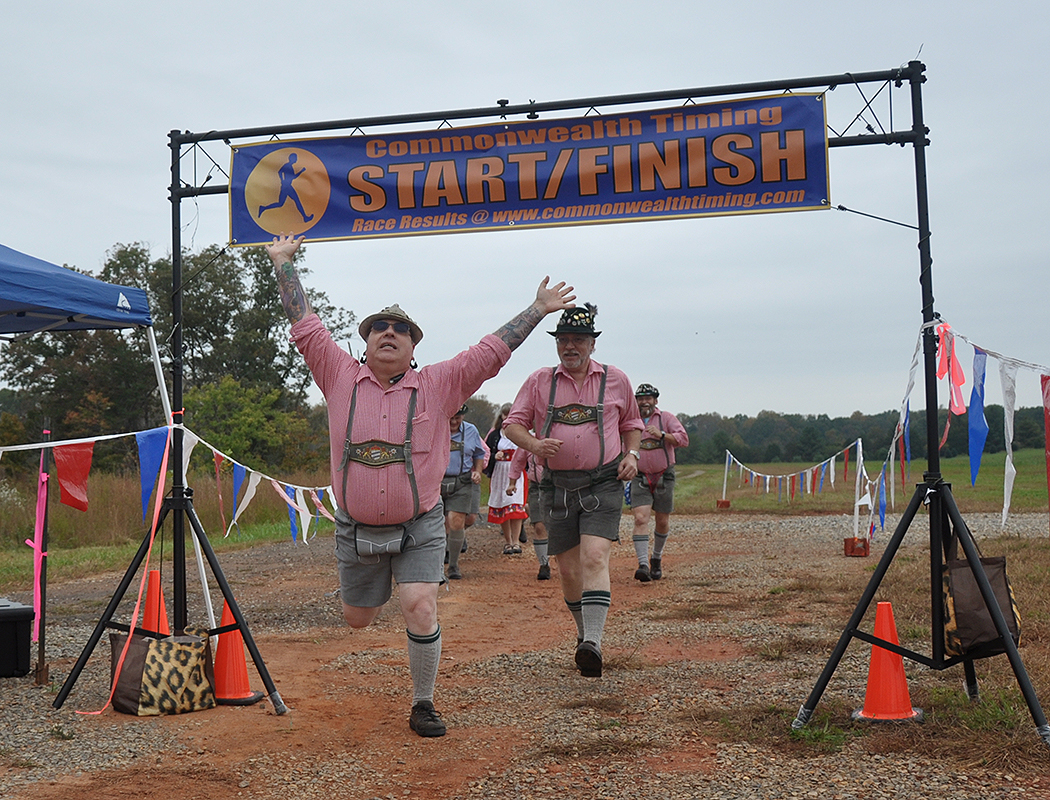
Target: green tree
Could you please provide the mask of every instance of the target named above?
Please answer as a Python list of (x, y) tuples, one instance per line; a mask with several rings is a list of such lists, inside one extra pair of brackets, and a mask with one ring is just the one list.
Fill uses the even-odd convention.
[[(184, 253), (182, 263), (182, 371), (185, 401), (191, 390), (219, 386), (229, 377), (246, 397), (266, 399), (268, 413), (292, 415), (285, 421), (271, 420), (269, 432), (290, 431), (301, 425), (311, 428), (307, 396), (311, 375), (289, 339), (289, 325), (280, 303), (271, 262), (262, 248), (236, 250), (212, 245), (196, 253)], [(163, 409), (145, 330), (76, 332), (39, 335), (8, 344), (0, 354), (0, 377), (16, 392), (26, 430), (49, 427), (56, 439), (140, 430), (163, 424)], [(116, 244), (108, 253), (99, 277), (106, 281), (145, 288), (149, 301), (167, 387), (170, 392), (173, 365), (178, 363), (170, 348), (172, 328), (172, 266), (169, 258), (153, 259), (145, 244)], [(349, 336), (354, 314), (332, 305), (324, 293), (306, 289), (312, 304), (337, 340)], [(215, 433), (217, 420), (234, 421), (203, 401), (213, 395), (203, 392), (194, 405), (187, 401), (186, 425), (201, 432)], [(260, 437), (253, 437), (250, 452), (228, 451), (233, 456), (262, 466), (277, 466), (287, 457)], [(136, 458), (134, 440), (128, 440), (94, 465), (103, 468), (133, 468)], [(287, 434), (278, 440), (290, 448), (294, 437)], [(230, 386), (216, 395), (230, 400)], [(244, 398), (233, 405), (246, 414)]]

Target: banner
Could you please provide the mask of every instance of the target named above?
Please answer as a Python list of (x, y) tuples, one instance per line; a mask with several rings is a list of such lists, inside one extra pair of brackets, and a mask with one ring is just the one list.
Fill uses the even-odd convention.
[(230, 242), (238, 247), (266, 243), (279, 233), (306, 235), (310, 241), (481, 231), (830, 208), (825, 102), (822, 94), (791, 94), (565, 119), (506, 121), (480, 126), (235, 145), (232, 149), (230, 192)]

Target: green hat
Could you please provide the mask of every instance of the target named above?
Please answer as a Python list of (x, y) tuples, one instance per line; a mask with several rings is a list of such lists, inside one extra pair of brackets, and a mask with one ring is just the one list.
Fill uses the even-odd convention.
[(585, 302), (584, 307), (569, 308), (564, 311), (554, 331), (547, 331), (550, 335), (554, 336), (571, 333), (588, 335), (596, 337), (602, 333), (594, 329), (597, 306)]
[(398, 304), (394, 304), (383, 309), (379, 312), (366, 317), (359, 326), (359, 333), (362, 339), (367, 341), (368, 335), (374, 322), (385, 319), (405, 322), (409, 324), (411, 338), (414, 345), (418, 344), (423, 337), (423, 333), (420, 327), (402, 310)]

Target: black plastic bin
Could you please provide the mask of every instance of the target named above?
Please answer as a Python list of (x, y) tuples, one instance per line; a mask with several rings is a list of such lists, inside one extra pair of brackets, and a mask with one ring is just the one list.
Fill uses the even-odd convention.
[(30, 673), (30, 640), (33, 620), (36, 615), (33, 608), (0, 597), (0, 677), (19, 677)]

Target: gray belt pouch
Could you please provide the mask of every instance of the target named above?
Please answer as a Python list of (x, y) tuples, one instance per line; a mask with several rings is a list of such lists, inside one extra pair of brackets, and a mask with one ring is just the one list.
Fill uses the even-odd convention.
[(552, 471), (550, 473), (553, 484), (558, 488), (571, 491), (580, 490), (588, 488), (592, 485), (592, 473), (589, 471)]
[(370, 526), (354, 524), (354, 541), (357, 554), (362, 557), (370, 557), (385, 554), (397, 554), (403, 552), (408, 542), (409, 534), (406, 525), (380, 526)]
[(458, 476), (444, 476), (441, 483), (441, 496), (444, 500), (454, 494), (461, 486), (465, 486), (474, 483), (470, 473), (462, 473)]
[(615, 479), (618, 472), (619, 460), (589, 471), (582, 471), (572, 470), (560, 471), (548, 470), (551, 480), (555, 487), (570, 491), (582, 490), (611, 479)]

